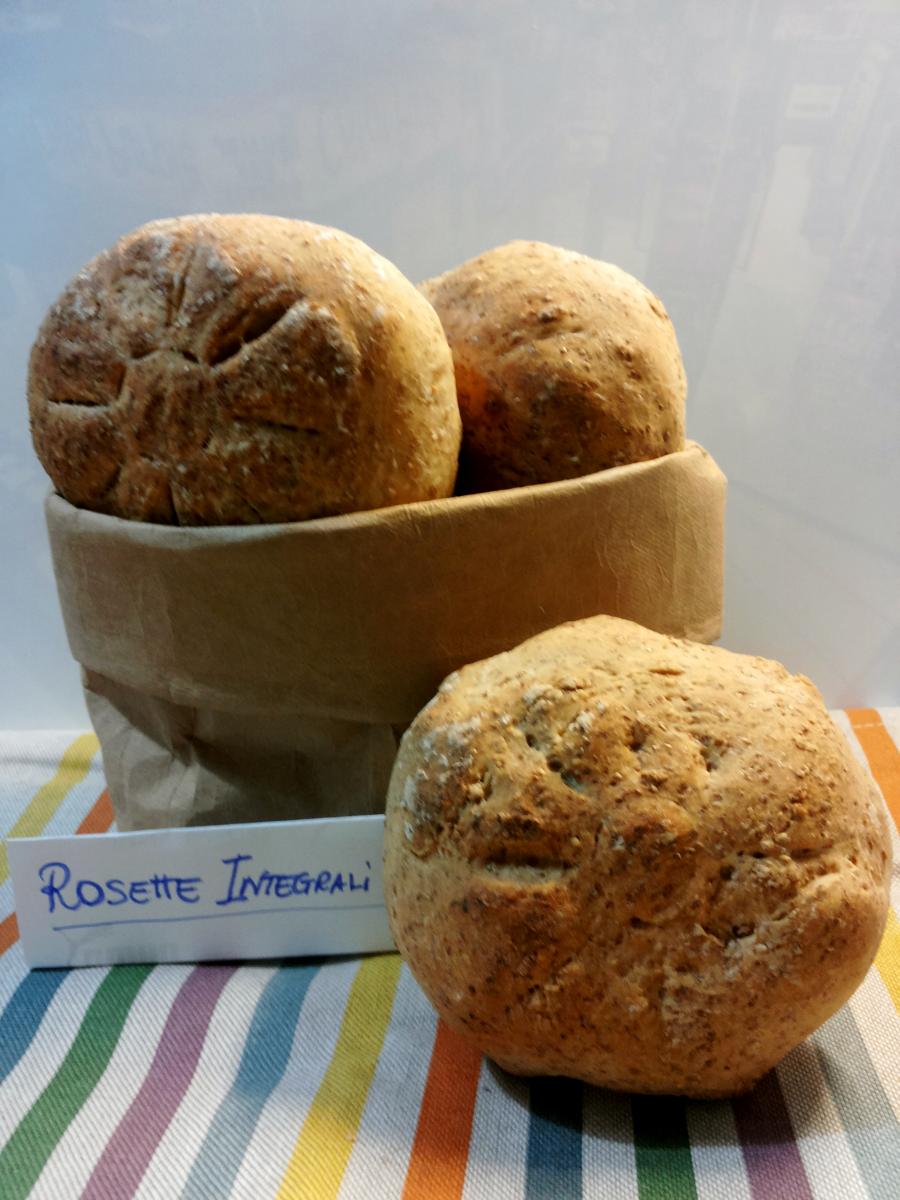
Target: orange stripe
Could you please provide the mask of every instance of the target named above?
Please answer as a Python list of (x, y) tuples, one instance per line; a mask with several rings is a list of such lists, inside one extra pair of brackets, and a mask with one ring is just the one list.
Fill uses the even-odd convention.
[(0, 923), (0, 957), (18, 940), (18, 927), (15, 913), (12, 913)]
[(846, 709), (846, 711), (854, 732), (863, 749), (874, 777), (880, 788), (897, 827), (900, 831), (900, 753), (876, 709)]
[(77, 829), (77, 834), (89, 834), (106, 832), (112, 824), (114, 817), (108, 790), (104, 789)]
[[(77, 834), (96, 833), (104, 832), (111, 826), (114, 816), (108, 792), (105, 788), (77, 829)], [(0, 957), (18, 940), (19, 934), (16, 914), (13, 912), (0, 922)]]
[(458, 1200), (463, 1190), (481, 1061), (481, 1055), (466, 1041), (439, 1020), (402, 1200)]

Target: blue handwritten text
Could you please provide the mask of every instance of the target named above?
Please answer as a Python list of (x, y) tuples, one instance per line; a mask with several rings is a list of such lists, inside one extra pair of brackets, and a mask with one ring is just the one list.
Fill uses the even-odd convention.
[(90, 879), (73, 879), (69, 866), (62, 862), (47, 862), (40, 867), (38, 875), (42, 884), (40, 891), (48, 897), (48, 913), (54, 913), (57, 908), (75, 912), (81, 909), (102, 906), (116, 907), (127, 903), (145, 905), (154, 901), (178, 901), (195, 905), (199, 900), (198, 886), (202, 883), (202, 877), (184, 877), (158, 873), (141, 880), (109, 879), (101, 883)]
[[(230, 869), (226, 894), (215, 901), (216, 905), (223, 906), (239, 903), (261, 896), (285, 899), (289, 897), (319, 894), (332, 895), (359, 891), (368, 892), (370, 884), (368, 872), (362, 879), (358, 879), (353, 872), (332, 872), (325, 870), (314, 873), (303, 871), (292, 873), (275, 873), (268, 870), (252, 873), (242, 865), (252, 861), (253, 855), (239, 854), (222, 860), (223, 864)], [(366, 868), (371, 872), (371, 864), (366, 860)]]

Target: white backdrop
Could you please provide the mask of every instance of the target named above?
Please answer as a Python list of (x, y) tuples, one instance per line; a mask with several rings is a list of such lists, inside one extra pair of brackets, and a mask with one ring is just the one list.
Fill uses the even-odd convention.
[(217, 0), (209, 3), (168, 0), (4, 0), (0, 7), (0, 602), (0, 728), (82, 726), (86, 718), (58, 616), (40, 509), (46, 482), (29, 446), (24, 389), (27, 352), (45, 308), (82, 263), (125, 231), (153, 217), (198, 211), (261, 211), (308, 218), (352, 231), (419, 280), (513, 236), (553, 241), (620, 264), (662, 295), (678, 331), (689, 378), (688, 432), (711, 450), (729, 477), (725, 646), (776, 657), (815, 679), (830, 705), (900, 703), (900, 218), (900, 5), (893, 0), (674, 0), (515, 2), (511, 0)]

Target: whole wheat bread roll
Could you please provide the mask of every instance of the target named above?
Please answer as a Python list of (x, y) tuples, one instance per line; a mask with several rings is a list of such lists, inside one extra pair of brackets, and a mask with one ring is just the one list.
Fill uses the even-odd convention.
[(397, 945), (443, 1018), (512, 1073), (569, 1075), (611, 1088), (715, 1098), (747, 1089), (849, 998), (873, 959), (885, 921), (890, 850), (883, 804), (808, 680), (773, 662), (674, 639), (615, 618), (600, 617), (558, 627), (448, 678), (405, 735), (391, 781), (387, 817), (385, 876), (390, 921)]
[(464, 433), (462, 479), (468, 490), (510, 487), (575, 477), (609, 467), (649, 459), (683, 448), (686, 379), (673, 327), (662, 302), (639, 281), (616, 266), (541, 242), (515, 241), (489, 251), (420, 286), (439, 314), (452, 350)]
[(138, 229), (95, 258), (73, 279), (46, 317), (31, 353), (29, 403), (35, 449), (60, 494), (75, 505), (142, 521), (204, 525), (289, 521), (446, 496), (453, 490), (460, 436), (450, 353), (435, 313), (408, 280), (389, 262), (346, 233), (308, 223), (261, 215), (204, 215), (157, 221)]

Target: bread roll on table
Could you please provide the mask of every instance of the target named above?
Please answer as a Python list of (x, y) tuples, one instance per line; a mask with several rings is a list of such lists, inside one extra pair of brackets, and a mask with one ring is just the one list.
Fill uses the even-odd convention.
[(390, 922), (399, 949), (442, 1017), (506, 1069), (519, 1074), (563, 1074), (612, 1088), (713, 1098), (746, 1090), (847, 1000), (873, 960), (886, 918), (890, 847), (883, 803), (808, 680), (773, 662), (667, 637), (609, 616), (557, 627), (450, 677), (405, 734), (393, 773), (387, 811), (385, 877)]
[(150, 522), (209, 525), (291, 521), (447, 496), (453, 491), (461, 435), (450, 353), (436, 315), (410, 282), (389, 262), (346, 233), (303, 222), (262, 215), (203, 215), (156, 221), (129, 234), (88, 264), (71, 282), (47, 315), (31, 354), (28, 391), (34, 445), (58, 492), (73, 504), (113, 515)]

